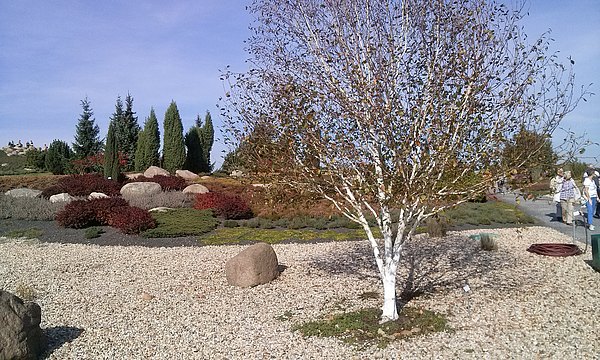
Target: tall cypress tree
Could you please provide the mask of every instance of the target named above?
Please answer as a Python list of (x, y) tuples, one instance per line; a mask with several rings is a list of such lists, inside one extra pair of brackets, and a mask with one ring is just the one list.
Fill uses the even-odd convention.
[(185, 146), (183, 136), (183, 128), (181, 119), (176, 104), (173, 100), (165, 114), (163, 128), (164, 126), (163, 168), (173, 174), (177, 170), (182, 168), (185, 162), (186, 155), (185, 150)]
[(134, 171), (144, 171), (147, 167), (144, 161), (145, 157), (146, 148), (146, 133), (145, 128), (139, 132), (137, 145), (134, 162)]
[[(123, 105), (119, 97), (117, 101), (117, 109), (115, 112), (115, 135), (117, 142), (118, 149), (127, 157), (127, 164), (124, 170), (129, 170), (133, 169), (135, 159), (135, 155), (140, 128), (138, 124), (137, 119), (133, 110), (133, 97), (129, 93), (125, 100), (125, 110), (123, 110)], [(122, 115), (116, 116), (120, 109)]]
[[(185, 144), (187, 149), (186, 160), (184, 168), (195, 173), (202, 172), (205, 165), (204, 146), (203, 148), (202, 139), (200, 133), (200, 128), (196, 125), (189, 129), (185, 136)], [(199, 119), (199, 115), (197, 121), (198, 123)]]
[(102, 150), (103, 144), (99, 137), (100, 130), (98, 125), (95, 124), (95, 120), (93, 117), (92, 119), (93, 113), (90, 102), (87, 97), (81, 101), (83, 111), (76, 126), (75, 143), (73, 143), (73, 147), (76, 159), (81, 159), (98, 153)]
[(135, 164), (136, 171), (142, 171), (153, 165), (159, 165), (159, 158), (160, 138), (158, 121), (153, 108), (152, 108), (149, 116), (144, 123), (144, 128), (140, 133), (138, 140), (138, 144), (136, 153)]
[(118, 180), (120, 175), (119, 152), (116, 139), (115, 132), (115, 126), (112, 120), (109, 126), (106, 143), (106, 147), (104, 155), (104, 176), (107, 178), (111, 178), (114, 180)]
[[(207, 111), (205, 117), (204, 125), (199, 129), (201, 139), (203, 159), (202, 157), (202, 169), (199, 171), (209, 173), (212, 171), (212, 166), (211, 162), (210, 155), (214, 142), (214, 129), (211, 116), (209, 111)], [(197, 123), (198, 125), (199, 120), (198, 118)]]

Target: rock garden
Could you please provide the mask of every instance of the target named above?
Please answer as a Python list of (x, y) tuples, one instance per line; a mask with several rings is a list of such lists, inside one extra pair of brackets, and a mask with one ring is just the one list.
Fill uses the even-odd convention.
[[(401, 318), (384, 326), (377, 322), (382, 290), (371, 251), (360, 230), (337, 214), (327, 203), (287, 193), (287, 205), (272, 205), (268, 187), (229, 178), (202, 178), (184, 173), (172, 176), (153, 167), (143, 174), (133, 174), (120, 183), (94, 175), (75, 175), (49, 178), (3, 177), (0, 206), (0, 314), (16, 314), (0, 332), (0, 359), (30, 352), (49, 359), (142, 358), (308, 358), (330, 359), (393, 358), (559, 358), (571, 353), (576, 358), (592, 358), (600, 353), (598, 315), (588, 306), (599, 298), (598, 273), (584, 262), (591, 260), (591, 252), (576, 257), (546, 258), (524, 251), (537, 238), (549, 242), (569, 242), (565, 236), (534, 224), (534, 220), (510, 205), (494, 201), (468, 203), (423, 226), (401, 260), (397, 292), (401, 295)], [(476, 238), (482, 231), (495, 233), (495, 246), (488, 252)]]

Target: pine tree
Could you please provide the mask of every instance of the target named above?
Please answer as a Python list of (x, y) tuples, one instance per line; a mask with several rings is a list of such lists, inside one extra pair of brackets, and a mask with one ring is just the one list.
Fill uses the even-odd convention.
[(137, 148), (135, 158), (135, 171), (142, 171), (153, 165), (159, 165), (159, 159), (160, 137), (158, 123), (153, 107), (149, 116), (144, 123), (144, 128), (140, 133), (138, 140)]
[(187, 150), (186, 160), (184, 168), (195, 173), (201, 172), (205, 163), (204, 148), (202, 143), (202, 139), (200, 133), (200, 128), (196, 125), (189, 129), (185, 136), (185, 143)]
[(45, 166), (46, 170), (51, 172), (56, 175), (60, 175), (68, 173), (70, 169), (70, 160), (72, 156), (72, 150), (66, 142), (59, 140), (54, 140), (48, 148), (45, 159)]
[(115, 135), (118, 149), (126, 156), (127, 162), (125, 169), (126, 171), (133, 169), (135, 159), (135, 155), (140, 128), (137, 122), (137, 118), (133, 109), (133, 98), (129, 93), (125, 100), (125, 110), (123, 110), (123, 104), (118, 96), (116, 110), (114, 115), (115, 125)]
[(173, 173), (177, 170), (182, 168), (185, 162), (186, 153), (185, 152), (185, 146), (183, 136), (183, 128), (181, 119), (176, 104), (173, 100), (165, 114), (164, 123), (163, 128), (164, 126), (163, 168), (169, 172)]
[(78, 159), (82, 159), (89, 156), (94, 155), (102, 151), (103, 144), (99, 137), (100, 130), (98, 125), (95, 124), (95, 120), (93, 117), (92, 119), (93, 113), (90, 102), (87, 97), (81, 101), (83, 111), (76, 126), (75, 143), (73, 143), (73, 149), (75, 153), (75, 157)]
[[(214, 129), (211, 116), (209, 111), (207, 111), (205, 117), (204, 125), (201, 128), (199, 127), (200, 134), (202, 146), (202, 153), (203, 155), (201, 172), (210, 173), (212, 170), (213, 166), (211, 163), (210, 155), (214, 142)], [(197, 124), (199, 121), (198, 117)]]
[(106, 147), (104, 155), (104, 176), (111, 179), (118, 180), (120, 175), (119, 152), (117, 145), (115, 133), (115, 126), (112, 120), (109, 126), (106, 143)]

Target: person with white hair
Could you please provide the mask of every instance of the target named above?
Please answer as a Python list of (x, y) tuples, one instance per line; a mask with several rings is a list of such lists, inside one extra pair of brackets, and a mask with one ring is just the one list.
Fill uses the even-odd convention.
[(576, 185), (572, 177), (571, 171), (565, 171), (564, 174), (564, 181), (563, 181), (560, 193), (560, 198), (562, 213), (563, 222), (568, 225), (572, 225), (573, 217), (573, 205), (575, 201), (575, 197)]
[(596, 210), (598, 191), (597, 193), (598, 188), (596, 183), (594, 179), (595, 174), (593, 170), (588, 170), (586, 173), (586, 177), (583, 182), (583, 196), (586, 202), (587, 222), (590, 231), (594, 231), (595, 229), (593, 222), (593, 216)]
[(551, 179), (550, 186), (553, 192), (554, 192), (553, 199), (556, 205), (555, 218), (556, 221), (563, 221), (562, 216), (562, 212), (560, 200), (560, 194), (562, 186), (564, 179), (564, 173), (562, 168), (559, 168), (555, 177)]

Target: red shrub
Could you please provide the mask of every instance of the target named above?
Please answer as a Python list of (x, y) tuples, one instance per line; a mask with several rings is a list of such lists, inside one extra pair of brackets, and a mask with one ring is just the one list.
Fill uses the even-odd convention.
[(73, 196), (86, 196), (93, 192), (101, 192), (110, 196), (115, 196), (120, 194), (120, 184), (115, 180), (109, 180), (97, 174), (85, 174), (83, 175), (73, 175), (62, 178), (59, 182), (59, 185), (65, 190), (62, 192), (67, 192)]
[(42, 191), (41, 196), (42, 197), (48, 199), (53, 195), (66, 192), (63, 186), (61, 185), (54, 185), (47, 187)]
[(117, 197), (111, 197), (109, 198), (98, 198), (89, 200), (88, 204), (94, 212), (97, 222), (103, 225), (109, 224), (109, 219), (110, 215), (114, 210), (115, 208), (120, 207), (128, 206), (129, 204), (125, 199)]
[(140, 208), (128, 206), (123, 206), (119, 207), (113, 208), (108, 218), (108, 224), (113, 227), (117, 228), (127, 234), (136, 234), (148, 229), (155, 228), (156, 226), (156, 222), (151, 216), (149, 212)]
[(163, 191), (180, 191), (184, 189), (187, 185), (186, 181), (182, 177), (174, 176), (157, 175), (149, 179), (148, 177), (140, 176), (132, 180), (132, 182), (153, 182), (158, 183)]
[(194, 208), (201, 210), (208, 209), (212, 209), (215, 215), (229, 219), (237, 220), (240, 219), (248, 219), (253, 217), (252, 211), (246, 202), (240, 196), (232, 196), (214, 192), (203, 194), (197, 194), (195, 201)]
[(56, 220), (60, 226), (72, 228), (82, 228), (98, 224), (95, 213), (87, 200), (76, 200), (67, 204), (62, 211), (58, 212), (56, 216)]

